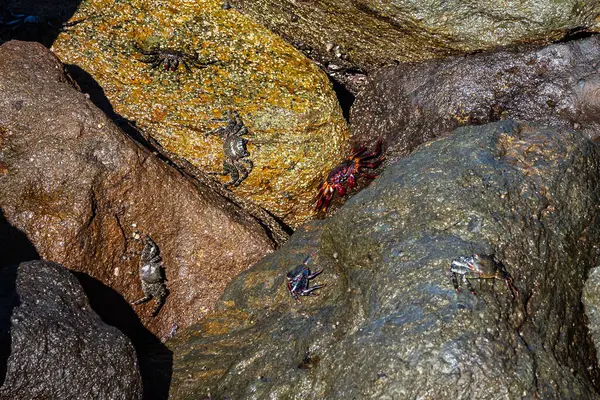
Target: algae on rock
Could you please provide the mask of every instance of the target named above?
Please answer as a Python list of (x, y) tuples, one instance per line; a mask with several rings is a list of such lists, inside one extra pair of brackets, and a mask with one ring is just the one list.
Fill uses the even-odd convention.
[[(64, 63), (73, 64), (87, 72), (102, 88), (105, 95), (117, 114), (135, 123), (171, 154), (183, 158), (206, 172), (221, 172), (223, 162), (223, 144), (219, 137), (206, 135), (224, 123), (215, 120), (225, 118), (230, 110), (237, 110), (248, 128), (248, 148), (254, 168), (246, 180), (233, 191), (252, 200), (290, 225), (296, 226), (311, 216), (316, 189), (329, 170), (343, 157), (348, 145), (347, 127), (328, 78), (319, 68), (283, 40), (234, 10), (222, 10), (220, 1), (212, 0), (189, 2), (182, 0), (163, 0), (115, 2), (103, 0), (84, 0), (72, 20), (84, 21), (61, 33), (52, 49)], [(148, 52), (154, 49), (171, 49), (210, 64), (203, 68), (192, 67), (187, 71), (182, 64), (177, 71), (169, 71), (146, 64), (141, 51)]]

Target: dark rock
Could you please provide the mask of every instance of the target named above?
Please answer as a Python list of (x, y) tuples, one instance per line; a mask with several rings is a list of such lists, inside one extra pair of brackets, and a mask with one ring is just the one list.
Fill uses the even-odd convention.
[(0, 362), (6, 362), (5, 375), (0, 387), (0, 399), (15, 400), (24, 399), (142, 399), (142, 387), (134, 348), (128, 338), (115, 328), (105, 324), (91, 308), (80, 284), (68, 270), (58, 264), (42, 261), (32, 261), (4, 268), (0, 272), (0, 331), (8, 334), (0, 335), (1, 349), (8, 343), (9, 356), (0, 358)]
[(592, 269), (589, 273), (588, 279), (586, 280), (581, 302), (584, 304), (588, 328), (596, 349), (597, 355), (600, 350), (600, 266)]
[(598, 67), (600, 63), (600, 37), (595, 37), (534, 49), (524, 49), (457, 57), (415, 65), (409, 64), (386, 68), (373, 75), (365, 89), (356, 99), (351, 111), (352, 139), (358, 142), (383, 138), (387, 146), (386, 155), (390, 162), (408, 154), (422, 143), (462, 125), (481, 124), (507, 119), (534, 121), (548, 125), (582, 130), (589, 138), (600, 135), (600, 77)]
[(600, 14), (600, 3), (571, 0), (551, 1), (531, 1), (519, 2), (516, 8), (514, 3), (481, 1), (456, 1), (448, 2), (413, 0), (379, 1), (372, 0), (350, 1), (323, 0), (319, 1), (273, 0), (231, 0), (234, 6), (282, 36), (310, 57), (322, 64), (328, 72), (345, 75), (351, 87), (358, 72), (371, 72), (383, 65), (396, 62), (420, 61), (459, 52), (470, 52), (518, 43), (543, 42), (559, 39), (571, 30), (599, 31), (597, 18)]
[[(332, 218), (303, 226), (286, 245), (234, 279), (224, 293), (216, 311), (171, 342), (175, 360), (171, 398), (268, 398), (339, 399), (366, 398), (562, 398), (598, 398), (599, 374), (594, 346), (589, 337), (580, 300), (586, 273), (600, 261), (596, 247), (600, 239), (600, 147), (578, 133), (506, 121), (477, 127), (460, 128), (450, 137), (431, 142), (407, 158), (391, 166), (366, 189), (350, 199)], [(455, 291), (449, 276), (451, 261), (476, 254), (493, 255), (514, 280), (518, 294), (514, 299), (502, 280), (471, 280), (478, 295)], [(307, 264), (311, 271), (323, 270), (309, 285), (326, 284), (316, 297), (302, 297), (299, 304), (292, 299), (286, 287), (286, 275), (317, 249)]]
[[(195, 322), (209, 311), (230, 279), (271, 251), (274, 245), (261, 225), (244, 211), (199, 182), (192, 181), (126, 136), (84, 95), (69, 85), (60, 62), (40, 44), (12, 41), (0, 46), (0, 161), (4, 167), (0, 172), (0, 205), (8, 222), (28, 236), (42, 258), (59, 262), (72, 270), (84, 273), (112, 288), (131, 303), (143, 296), (138, 270), (142, 237), (147, 234), (157, 243), (164, 263), (169, 295), (164, 306), (155, 318), (151, 317), (152, 302), (134, 307), (144, 325), (162, 339), (168, 338), (174, 325), (184, 328)], [(110, 314), (126, 311), (112, 303), (103, 303)], [(102, 294), (88, 292), (91, 301)]]

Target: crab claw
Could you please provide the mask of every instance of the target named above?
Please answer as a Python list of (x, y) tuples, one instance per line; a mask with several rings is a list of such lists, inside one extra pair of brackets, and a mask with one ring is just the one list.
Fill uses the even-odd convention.
[(316, 212), (320, 210), (325, 212), (329, 206), (334, 193), (334, 188), (325, 181), (321, 186), (318, 193), (317, 198), (317, 202), (315, 208)]
[[(348, 187), (351, 189), (355, 187), (356, 185), (356, 180), (354, 176), (354, 175), (351, 174), (348, 178), (347, 181)], [(339, 194), (339, 191), (338, 192)]]
[(344, 186), (340, 185), (336, 185), (335, 188), (337, 192), (340, 197), (344, 196), (346, 193), (346, 188)]

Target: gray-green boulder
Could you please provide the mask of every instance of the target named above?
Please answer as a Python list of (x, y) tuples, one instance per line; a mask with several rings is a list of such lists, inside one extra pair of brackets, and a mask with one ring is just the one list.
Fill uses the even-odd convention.
[(232, 4), (283, 37), (334, 73), (346, 70), (350, 79), (357, 73), (356, 68), (369, 72), (379, 66), (399, 61), (420, 61), (459, 52), (468, 52), (527, 42), (548, 42), (561, 38), (570, 31), (579, 30), (599, 31), (600, 3), (594, 0), (465, 1), (411, 0), (380, 1), (370, 0), (348, 1), (323, 0), (318, 2), (289, 0), (231, 0)]
[[(541, 398), (597, 398), (599, 372), (594, 347), (587, 331), (581, 297), (584, 281), (590, 268), (598, 264), (600, 177), (600, 147), (576, 132), (504, 121), (495, 124), (457, 129), (455, 135), (427, 144), (411, 156), (391, 166), (366, 189), (350, 199), (332, 218), (304, 225), (280, 251), (271, 254), (229, 284), (216, 311), (172, 341), (174, 371), (170, 395), (172, 399), (223, 398), (357, 399), (428, 398), (442, 399)], [(461, 282), (460, 294), (453, 287), (450, 268), (452, 261), (478, 253), (495, 257), (499, 279), (471, 279), (476, 296)], [(311, 255), (305, 265), (313, 273), (323, 269), (308, 285), (327, 284), (296, 303), (287, 291), (286, 276)], [(503, 279), (511, 277), (518, 292), (513, 297)]]

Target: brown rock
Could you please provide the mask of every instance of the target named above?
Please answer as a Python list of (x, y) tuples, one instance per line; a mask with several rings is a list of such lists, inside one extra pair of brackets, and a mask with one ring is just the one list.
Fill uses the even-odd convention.
[[(223, 139), (207, 133), (226, 124), (215, 120), (226, 118), (229, 111), (237, 110), (248, 130), (248, 158), (254, 165), (252, 172), (239, 186), (231, 188), (234, 192), (253, 201), (293, 227), (312, 217), (314, 200), (318, 186), (329, 170), (343, 158), (348, 146), (347, 127), (328, 78), (319, 68), (283, 40), (234, 10), (223, 10), (220, 1), (210, 0), (199, 3), (180, 0), (134, 0), (120, 3), (118, 12), (113, 11), (106, 0), (84, 0), (70, 21), (84, 20), (61, 34), (53, 45), (53, 49), (63, 62), (73, 64), (85, 70), (102, 88), (117, 114), (132, 121), (174, 156), (183, 158), (205, 172), (222, 172), (224, 158)], [(187, 55), (188, 70), (182, 63), (174, 71), (166, 70), (165, 65), (146, 64), (153, 56), (143, 54), (155, 49), (180, 51)], [(208, 64), (203, 68), (192, 66), (195, 58)]]
[(170, 293), (163, 308), (156, 318), (151, 317), (152, 302), (134, 307), (143, 323), (162, 339), (166, 338), (174, 326), (184, 327), (199, 319), (209, 311), (230, 279), (271, 251), (274, 247), (262, 227), (245, 213), (202, 185), (194, 183), (126, 136), (82, 94), (73, 89), (66, 81), (62, 66), (54, 56), (39, 44), (13, 41), (0, 46), (0, 160), (7, 170), (0, 176), (0, 205), (9, 223), (26, 233), (42, 258), (58, 262), (72, 270), (84, 272), (120, 293), (129, 302), (142, 298), (138, 269), (139, 253), (142, 248), (141, 237), (148, 233), (160, 248)]

